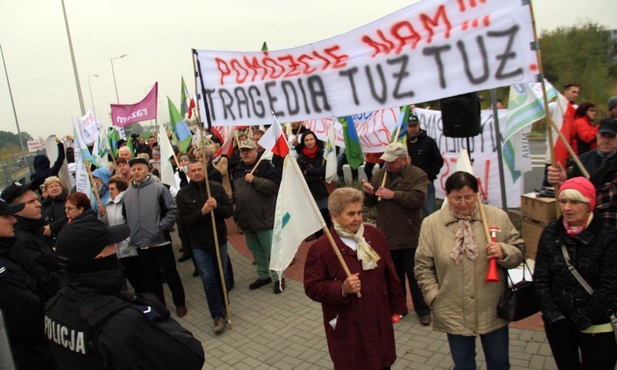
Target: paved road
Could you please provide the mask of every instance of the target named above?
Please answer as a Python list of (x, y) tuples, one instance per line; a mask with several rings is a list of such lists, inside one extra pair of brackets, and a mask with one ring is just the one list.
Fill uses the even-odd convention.
[[(243, 370), (290, 369), (332, 369), (332, 363), (327, 350), (320, 306), (306, 297), (298, 276), (302, 276), (303, 258), (309, 245), (304, 242), (297, 256), (298, 260), (287, 270), (287, 288), (282, 294), (274, 296), (271, 285), (250, 292), (248, 286), (255, 278), (255, 271), (243, 241), (244, 237), (238, 234), (233, 226), (229, 235), (232, 246), (229, 250), (233, 265), (236, 284), (230, 295), (233, 330), (227, 330), (220, 336), (214, 335), (200, 279), (191, 276), (193, 271), (190, 261), (178, 265), (187, 295), (188, 316), (178, 320), (203, 343), (206, 355), (205, 369), (239, 369)], [(395, 328), (398, 359), (392, 369), (452, 369), (452, 363), (445, 334), (436, 332), (429, 327), (421, 326), (415, 314), (409, 313)], [(510, 354), (512, 369), (556, 369), (544, 332), (540, 330), (518, 329), (510, 327)], [(479, 343), (477, 359), (479, 369), (487, 369)], [(180, 245), (176, 237), (174, 244)]]

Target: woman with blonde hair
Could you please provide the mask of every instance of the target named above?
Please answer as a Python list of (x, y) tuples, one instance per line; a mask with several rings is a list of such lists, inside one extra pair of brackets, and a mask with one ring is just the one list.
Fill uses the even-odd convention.
[(59, 232), (66, 223), (67, 221), (66, 215), (64, 211), (65, 201), (68, 194), (61, 181), (57, 176), (51, 176), (46, 179), (43, 185), (43, 193), (45, 196), (41, 203), (42, 217), (45, 224), (43, 228), (43, 234), (52, 244), (55, 244), (55, 239)]
[(392, 261), (384, 234), (374, 226), (362, 223), (363, 193), (353, 188), (339, 188), (332, 193), (328, 200), (328, 208), (331, 213), (333, 225), (331, 232), (334, 241), (352, 275), (347, 276), (341, 263), (335, 254), (327, 236), (320, 237), (309, 249), (304, 269), (304, 288), (308, 297), (322, 304), (322, 308), (325, 332), (329, 350), (335, 369), (357, 369), (374, 370), (389, 369), (396, 359), (395, 341), (392, 320), (394, 314), (398, 318), (407, 311), (397, 275)]

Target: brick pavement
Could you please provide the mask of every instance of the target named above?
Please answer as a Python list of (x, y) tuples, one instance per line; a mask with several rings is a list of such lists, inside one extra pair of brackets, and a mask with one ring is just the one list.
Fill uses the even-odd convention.
[[(191, 262), (178, 263), (178, 268), (186, 290), (188, 315), (178, 321), (196, 336), (203, 344), (206, 355), (205, 369), (237, 369), (241, 370), (290, 369), (333, 369), (327, 348), (323, 326), (320, 305), (305, 296), (301, 280), (304, 256), (309, 245), (304, 242), (296, 257), (297, 261), (286, 271), (286, 291), (279, 295), (273, 294), (272, 283), (252, 292), (247, 286), (257, 277), (244, 241), (244, 237), (236, 232), (236, 228), (231, 224), (229, 236), (230, 244), (229, 253), (233, 263), (235, 287), (230, 293), (232, 330), (227, 330), (217, 337), (213, 332), (213, 323), (208, 311), (202, 284), (198, 277), (192, 277), (193, 268)], [(398, 358), (392, 369), (451, 369), (452, 365), (446, 335), (420, 325), (416, 316), (412, 312), (395, 325), (396, 342)], [(556, 369), (545, 335), (534, 319), (522, 326), (532, 326), (536, 329), (521, 329), (511, 324), (510, 337), (510, 356), (512, 369)], [(479, 369), (486, 369), (482, 351), (478, 341), (477, 363)], [(180, 246), (179, 240), (174, 234), (174, 246)]]

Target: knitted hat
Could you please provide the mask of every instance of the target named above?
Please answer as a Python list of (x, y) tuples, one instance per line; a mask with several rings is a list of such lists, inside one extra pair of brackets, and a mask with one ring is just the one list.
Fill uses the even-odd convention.
[(617, 106), (617, 96), (612, 96), (614, 97), (609, 98), (608, 103), (608, 109), (609, 111), (613, 109), (613, 108)]
[(561, 192), (567, 189), (572, 189), (578, 191), (582, 196), (588, 200), (590, 213), (595, 208), (596, 200), (596, 191), (594, 185), (590, 181), (583, 177), (574, 177), (566, 181), (561, 185), (559, 190)]

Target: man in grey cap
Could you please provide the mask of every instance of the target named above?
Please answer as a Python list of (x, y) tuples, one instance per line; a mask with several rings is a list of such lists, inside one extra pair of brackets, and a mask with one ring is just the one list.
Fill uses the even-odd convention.
[(270, 283), (275, 279), (274, 294), (280, 294), (283, 290), (285, 282), (283, 278), (279, 283), (277, 274), (270, 275), (269, 266), (270, 260), (276, 202), (280, 182), (280, 178), (277, 171), (268, 160), (261, 160), (258, 164), (258, 153), (256, 143), (251, 140), (245, 140), (239, 145), (241, 162), (234, 171), (233, 182), (235, 187), (236, 215), (238, 224), (245, 234), (248, 249), (253, 254), (257, 272), (257, 279), (249, 285), (249, 290), (257, 289)]
[(12, 362), (10, 354), (0, 353), (0, 368), (12, 368), (12, 364), (17, 369), (54, 369), (55, 365), (51, 351), (43, 334), (44, 300), (36, 289), (36, 281), (29, 273), (27, 268), (19, 261), (13, 257), (13, 252), (21, 247), (15, 241), (13, 226), (17, 221), (14, 215), (22, 211), (26, 207), (24, 203), (9, 204), (0, 199), (0, 310), (4, 319), (9, 344), (14, 362)]
[(176, 220), (177, 210), (176, 204), (169, 191), (166, 187), (152, 179), (149, 172), (149, 162), (142, 158), (137, 158), (130, 161), (132, 179), (131, 186), (125, 191), (124, 202), (127, 224), (131, 228), (130, 240), (136, 247), (151, 291), (165, 304), (165, 298), (161, 278), (162, 272), (172, 293), (172, 297), (178, 317), (184, 317), (187, 313), (184, 289), (176, 267), (169, 232)]
[[(430, 309), (425, 302), (414, 275), (414, 258), (417, 247), (422, 217), (422, 209), (427, 197), (427, 177), (424, 171), (407, 163), (408, 155), (407, 148), (402, 143), (390, 143), (381, 157), (385, 162), (385, 168), (378, 170), (370, 183), (364, 181), (363, 188), (365, 194), (364, 205), (369, 207), (377, 206), (377, 226), (385, 234), (396, 271), (401, 284), (401, 288), (406, 301), (406, 292), (405, 275), (408, 279), (414, 308), (422, 325), (429, 325), (431, 321)], [(386, 183), (382, 186), (384, 176), (386, 176)]]

